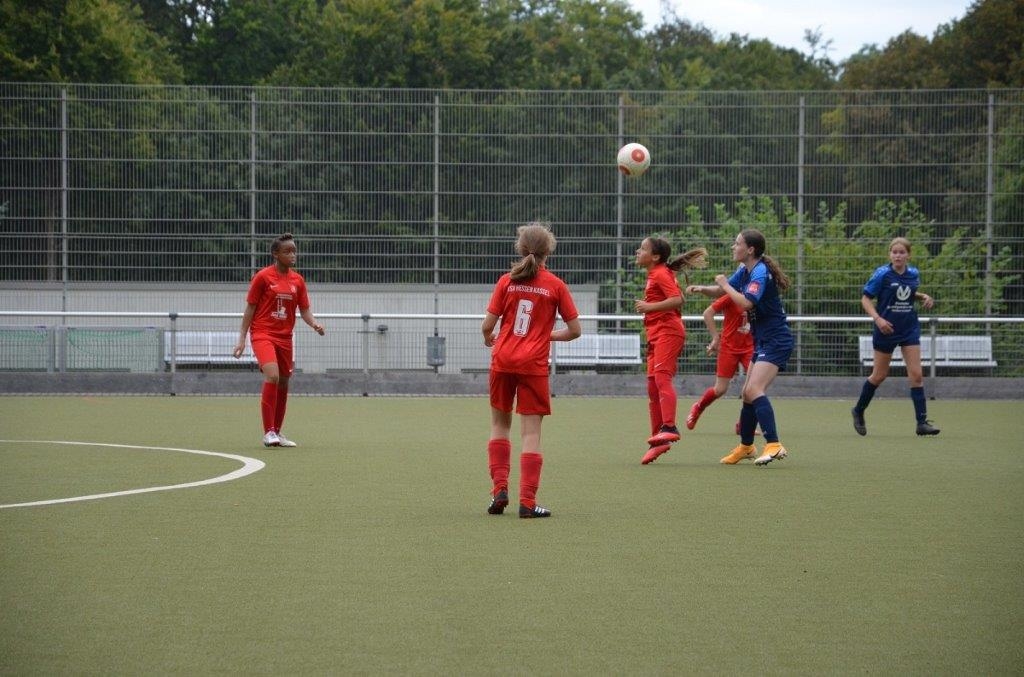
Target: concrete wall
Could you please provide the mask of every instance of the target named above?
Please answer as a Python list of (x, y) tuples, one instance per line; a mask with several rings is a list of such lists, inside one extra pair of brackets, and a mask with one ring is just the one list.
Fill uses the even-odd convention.
[[(0, 394), (15, 395), (44, 394), (216, 395), (237, 395), (257, 398), (262, 376), (254, 369), (250, 371), (141, 374), (73, 372), (60, 374), (0, 372)], [(291, 394), (296, 395), (328, 396), (397, 395), (448, 396), (485, 396), (489, 390), (487, 373), (443, 374), (401, 371), (362, 373), (298, 374), (291, 382)], [(646, 379), (642, 373), (608, 374), (569, 372), (552, 376), (552, 392), (557, 396), (614, 396), (646, 398)], [(924, 380), (928, 398), (946, 400), (969, 399), (997, 399), (1018, 400), (1024, 398), (1024, 379), (981, 377), (939, 377)], [(855, 400), (863, 382), (862, 377), (806, 377), (782, 374), (772, 385), (771, 396)], [(676, 378), (677, 394), (684, 400), (698, 396), (712, 383), (709, 375), (689, 375)], [(878, 398), (907, 398), (906, 378), (894, 376), (881, 385), (877, 394)], [(737, 379), (726, 397), (736, 397), (740, 391)]]
[[(427, 363), (428, 339), (436, 334), (445, 338), (445, 364), (438, 370), (443, 373), (486, 370), (490, 357), (489, 350), (483, 346), (479, 331), (479, 320), (417, 320), (373, 319), (367, 324), (358, 319), (330, 318), (330, 314), (465, 314), (483, 316), (491, 293), (491, 286), (471, 285), (444, 285), (435, 293), (433, 285), (310, 285), (311, 308), (328, 330), (326, 337), (319, 337), (299, 319), (296, 326), (295, 345), (297, 368), (306, 374), (374, 370), (435, 370)], [(0, 311), (81, 311), (154, 312), (162, 315), (144, 318), (76, 317), (63, 320), (57, 317), (1, 317), (0, 326), (65, 325), (75, 327), (170, 327), (169, 313), (231, 313), (232, 317), (178, 318), (175, 325), (180, 332), (192, 330), (237, 332), (245, 303), (246, 285), (214, 285), (76, 284), (64, 290), (59, 284), (5, 284), (0, 290)], [(573, 288), (574, 299), (582, 315), (597, 315), (598, 286), (582, 285)], [(595, 323), (588, 322), (583, 330), (595, 331)], [(147, 364), (162, 364), (162, 354)], [(139, 370), (133, 363), (125, 369)]]

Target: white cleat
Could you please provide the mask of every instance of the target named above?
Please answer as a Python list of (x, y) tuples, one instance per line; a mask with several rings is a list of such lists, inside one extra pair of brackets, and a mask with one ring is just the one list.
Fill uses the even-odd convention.
[(282, 440), (279, 436), (275, 431), (271, 430), (263, 436), (263, 443), (265, 447), (271, 447), (282, 446)]
[(298, 445), (294, 442), (288, 439), (281, 434), (277, 432), (278, 442), (278, 446), (283, 447), (297, 447)]
[(765, 446), (764, 451), (755, 461), (755, 465), (760, 466), (766, 465), (774, 460), (781, 460), (787, 457), (787, 451), (780, 443), (770, 443)]

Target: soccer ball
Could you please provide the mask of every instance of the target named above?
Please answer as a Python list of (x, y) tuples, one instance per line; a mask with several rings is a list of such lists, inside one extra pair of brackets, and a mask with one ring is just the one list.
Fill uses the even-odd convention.
[(617, 155), (617, 162), (620, 172), (629, 177), (637, 177), (646, 172), (650, 165), (651, 159), (650, 153), (646, 147), (638, 143), (629, 143), (620, 148)]

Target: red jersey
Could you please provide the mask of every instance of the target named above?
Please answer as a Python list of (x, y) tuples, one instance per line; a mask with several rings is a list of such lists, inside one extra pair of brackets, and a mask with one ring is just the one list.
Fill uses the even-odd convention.
[(290, 269), (285, 273), (280, 273), (275, 263), (260, 270), (253, 276), (246, 299), (247, 303), (255, 305), (255, 311), (250, 329), (251, 337), (291, 340), (296, 319), (296, 309), (304, 310), (310, 307), (305, 280), (300, 274)]
[[(649, 270), (645, 288), (644, 301), (650, 303), (656, 303), (674, 297), (682, 297), (682, 293), (675, 275), (665, 264), (657, 264)], [(643, 322), (647, 332), (647, 341), (654, 341), (658, 336), (673, 335), (685, 337), (685, 330), (681, 318), (681, 309), (677, 308), (669, 310), (645, 313)]]
[(745, 354), (753, 351), (753, 338), (750, 328), (746, 311), (740, 309), (728, 295), (724, 294), (716, 299), (712, 304), (715, 311), (723, 313), (723, 325), (720, 334), (720, 341), (719, 348), (720, 352), (727, 352), (739, 354)]
[(579, 314), (567, 285), (555, 275), (542, 267), (536, 276), (530, 279), (513, 281), (507, 272), (497, 281), (486, 311), (502, 319), (498, 336), (492, 349), (491, 369), (495, 371), (515, 373), (523, 375), (547, 375), (551, 333), (555, 323), (556, 313), (565, 321), (576, 319)]

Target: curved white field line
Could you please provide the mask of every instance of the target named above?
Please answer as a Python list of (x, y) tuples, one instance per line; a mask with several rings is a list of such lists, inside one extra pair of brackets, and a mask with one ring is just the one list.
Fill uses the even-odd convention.
[(181, 452), (202, 455), (223, 457), (241, 462), (244, 466), (230, 473), (207, 479), (174, 485), (160, 486), (73, 497), (0, 505), (0, 509), (58, 504), (107, 498), (152, 492), (189, 488), (235, 480), (257, 472), (265, 467), (265, 463), (257, 459), (233, 454), (190, 449), (72, 441), (36, 440), (0, 440), (0, 443), (70, 445)]

